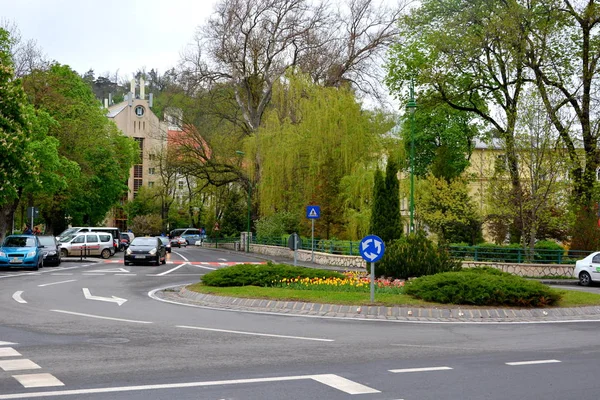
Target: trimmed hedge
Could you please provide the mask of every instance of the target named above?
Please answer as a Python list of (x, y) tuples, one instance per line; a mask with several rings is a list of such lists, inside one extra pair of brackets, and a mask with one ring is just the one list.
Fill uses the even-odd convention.
[(426, 301), (448, 304), (454, 304), (484, 306), (542, 307), (556, 305), (562, 296), (556, 291), (536, 281), (532, 281), (500, 271), (488, 268), (473, 268), (455, 272), (447, 272), (415, 279), (408, 282), (405, 286), (405, 293)]
[(296, 267), (285, 264), (277, 264), (270, 263), (262, 265), (248, 264), (242, 264), (216, 270), (207, 274), (202, 277), (203, 285), (220, 287), (239, 286), (250, 286), (269, 287), (273, 286), (273, 282), (278, 282), (283, 279), (304, 278), (329, 278), (331, 277), (344, 278), (343, 274), (333, 271), (300, 267)]

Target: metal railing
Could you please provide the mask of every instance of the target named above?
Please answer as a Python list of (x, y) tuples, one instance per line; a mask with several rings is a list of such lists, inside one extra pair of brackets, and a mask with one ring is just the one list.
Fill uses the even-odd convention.
[[(522, 263), (549, 264), (572, 264), (592, 253), (593, 251), (549, 249), (536, 249), (532, 250), (518, 247), (484, 246), (465, 246), (451, 245), (447, 248), (452, 258), (468, 261), (493, 262)], [(358, 256), (360, 241), (350, 241), (314, 239), (314, 250), (323, 253)], [(288, 237), (270, 238), (266, 237), (253, 237), (251, 243), (255, 244), (288, 247)], [(301, 237), (300, 250), (312, 250), (311, 239)]]

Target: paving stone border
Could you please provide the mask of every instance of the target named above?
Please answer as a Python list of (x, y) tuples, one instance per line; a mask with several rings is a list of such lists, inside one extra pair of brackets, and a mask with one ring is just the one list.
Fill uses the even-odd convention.
[(263, 312), (286, 314), (341, 318), (414, 322), (458, 322), (473, 323), (485, 322), (489, 323), (516, 322), (522, 323), (531, 322), (559, 322), (593, 320), (600, 320), (600, 306), (568, 308), (521, 309), (497, 308), (484, 309), (480, 308), (440, 307), (436, 308), (397, 306), (354, 306), (288, 301), (280, 301), (260, 299), (250, 299), (211, 295), (190, 291), (184, 286), (179, 286), (174, 288), (161, 291), (160, 296), (165, 299), (172, 301), (228, 310)]

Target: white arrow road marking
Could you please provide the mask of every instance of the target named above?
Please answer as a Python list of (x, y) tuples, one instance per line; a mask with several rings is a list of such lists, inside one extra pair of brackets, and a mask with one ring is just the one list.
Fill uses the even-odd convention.
[(513, 362), (509, 362), (505, 364), (511, 366), (531, 365), (537, 364), (556, 363), (560, 363), (561, 361), (553, 359), (549, 360), (541, 360), (531, 361)]
[(65, 283), (74, 282), (77, 280), (67, 280), (65, 281), (55, 282), (51, 283), (43, 284), (38, 285), (38, 287), (43, 287), (53, 285)]
[(178, 325), (177, 328), (200, 330), (218, 332), (238, 334), (245, 335), (260, 336), (280, 338), (291, 339), (306, 340), (313, 341), (332, 342), (335, 340), (329, 339), (316, 338), (293, 336), (281, 335), (250, 332), (229, 330), (208, 328), (201, 327), (187, 326), (182, 326)]
[(163, 276), (169, 274), (171, 272), (175, 271), (180, 268), (186, 265), (190, 265), (186, 262), (176, 267), (159, 274), (154, 275), (157, 276)]
[(12, 296), (13, 299), (19, 303), (23, 303), (21, 304), (27, 303), (21, 296), (23, 293), (23, 291), (16, 291)]
[(417, 368), (399, 369), (389, 370), (389, 372), (395, 373), (399, 373), (420, 372), (438, 371), (445, 370), (453, 370), (451, 369), (453, 368), (444, 366), (442, 367), (433, 367), (421, 368)]
[(89, 314), (80, 313), (67, 311), (63, 310), (51, 310), (49, 311), (56, 312), (66, 314), (86, 317), (100, 319), (131, 323), (148, 324), (152, 324), (153, 322), (148, 321), (144, 321), (124, 319), (110, 317), (100, 316)]
[(26, 388), (43, 387), (50, 387), (63, 386), (65, 384), (52, 375), (48, 373), (42, 373), (40, 374), (14, 375), (12, 376)]
[(116, 303), (120, 306), (125, 303), (128, 299), (119, 298), (115, 296), (109, 297), (105, 297), (95, 296), (91, 295), (91, 294), (88, 288), (82, 288), (85, 298), (91, 300), (96, 300), (108, 302), (112, 302)]
[(0, 400), (11, 399), (27, 399), (43, 397), (53, 397), (73, 395), (83, 395), (132, 391), (176, 389), (181, 388), (202, 387), (228, 385), (292, 381), (305, 380), (313, 380), (349, 394), (358, 394), (381, 393), (374, 389), (332, 374), (324, 374), (322, 375), (310, 375), (258, 378), (231, 380), (178, 383), (170, 384), (160, 384), (131, 386), (65, 390), (38, 392), (20, 393), (0, 395)]

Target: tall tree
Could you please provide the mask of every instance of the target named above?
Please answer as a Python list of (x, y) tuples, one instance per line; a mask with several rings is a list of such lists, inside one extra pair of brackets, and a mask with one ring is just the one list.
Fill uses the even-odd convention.
[(373, 186), (373, 196), (372, 194), (373, 201), (371, 209), (371, 217), (369, 233), (380, 237), (385, 241), (383, 237), (388, 222), (385, 216), (385, 211), (386, 201), (385, 197), (386, 193), (385, 183), (385, 179), (381, 170), (378, 167), (375, 172)]

